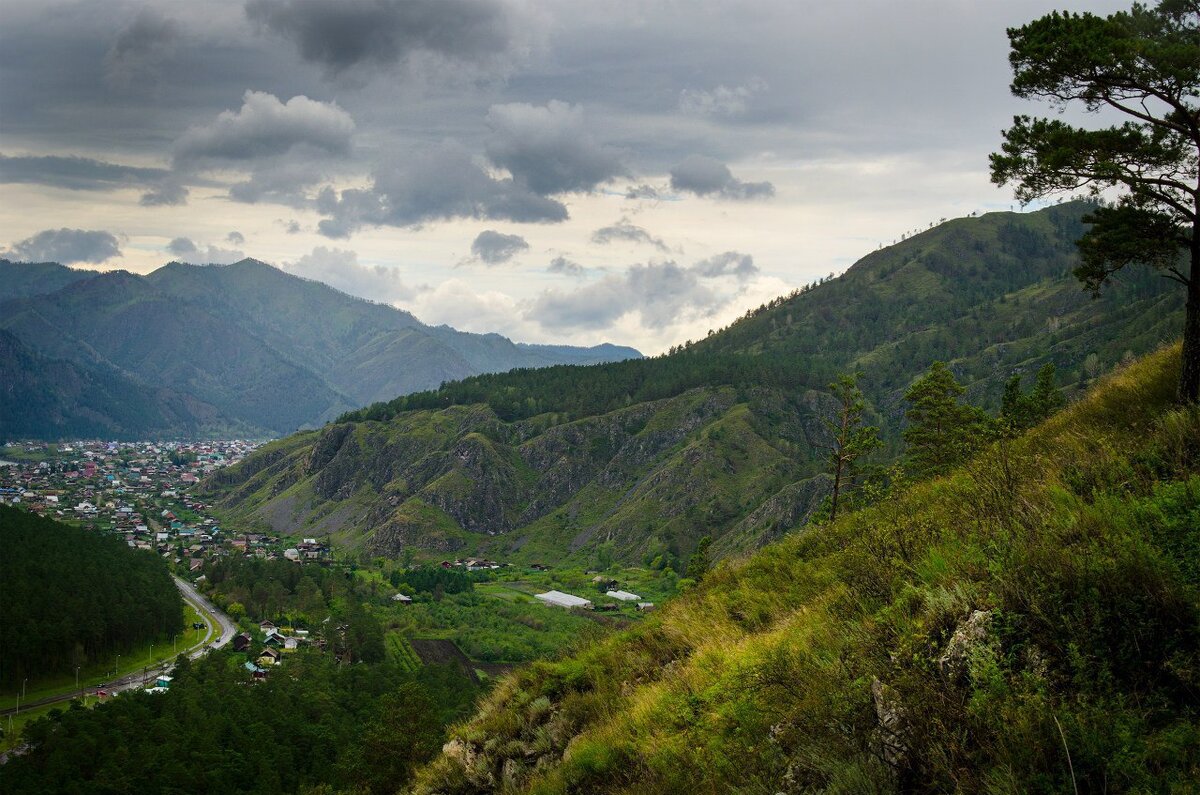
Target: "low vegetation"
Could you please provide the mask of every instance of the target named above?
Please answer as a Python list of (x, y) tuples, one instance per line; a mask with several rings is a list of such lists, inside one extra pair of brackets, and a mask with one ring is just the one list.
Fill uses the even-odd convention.
[(456, 728), (444, 754), (418, 775), (417, 793), (533, 792), (574, 793), (887, 791), (891, 790), (988, 792), (1188, 791), (1200, 773), (1200, 411), (1174, 403), (1180, 358), (1178, 345), (1121, 370), (1076, 404), (1021, 437), (1002, 437), (958, 467), (827, 525), (805, 529), (739, 563), (721, 565), (655, 617), (558, 661), (535, 663), (501, 682), (472, 720)]

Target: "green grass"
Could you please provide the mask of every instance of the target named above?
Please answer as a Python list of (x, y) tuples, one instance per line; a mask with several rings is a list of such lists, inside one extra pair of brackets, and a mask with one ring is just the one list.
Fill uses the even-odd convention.
[(385, 645), (389, 660), (398, 664), (403, 671), (409, 672), (418, 670), (423, 664), (406, 638), (400, 634), (393, 632), (386, 635)]
[[(881, 791), (910, 790), (975, 792), (1194, 791), (1200, 761), (1200, 468), (1200, 411), (1173, 405), (1179, 355), (1177, 346), (1118, 372), (1087, 397), (1022, 438), (996, 444), (949, 476), (919, 484), (828, 525), (795, 533), (741, 563), (719, 566), (698, 587), (625, 632), (599, 639), (556, 661), (534, 663), (499, 682), (474, 718), (453, 732), (461, 752), (437, 760), (421, 776), (416, 792), (463, 793), (486, 787), (482, 771), (505, 770), (505, 792), (568, 793)], [(898, 757), (884, 754), (879, 738), (890, 736), (902, 750)], [(983, 634), (962, 636), (972, 616), (982, 616)]]

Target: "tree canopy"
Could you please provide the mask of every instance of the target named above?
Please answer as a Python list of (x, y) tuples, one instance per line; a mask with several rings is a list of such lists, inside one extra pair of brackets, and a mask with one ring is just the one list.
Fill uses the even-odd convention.
[(183, 602), (164, 561), (154, 554), (129, 548), (123, 539), (79, 529), (0, 504), (0, 684), (19, 682), (24, 678), (66, 673), (81, 665), (100, 660), (183, 628)]
[(991, 155), (992, 180), (998, 184), (1016, 183), (1016, 195), (1023, 203), (1054, 194), (1086, 189), (1097, 196), (1115, 188), (1119, 198), (1084, 219), (1092, 226), (1079, 241), (1081, 261), (1076, 274), (1087, 288), (1097, 291), (1118, 271), (1133, 262), (1152, 266), (1187, 289), (1180, 396), (1192, 402), (1200, 398), (1200, 103), (1200, 4), (1192, 0), (1161, 0), (1154, 8), (1135, 3), (1131, 9), (1104, 17), (1089, 13), (1053, 13), (1009, 32), (1014, 94), (1020, 98), (1043, 100), (1058, 108), (1079, 107), (1092, 114), (1123, 117), (1123, 122), (1091, 130), (1060, 120), (1019, 115), (1005, 132), (1001, 152)]

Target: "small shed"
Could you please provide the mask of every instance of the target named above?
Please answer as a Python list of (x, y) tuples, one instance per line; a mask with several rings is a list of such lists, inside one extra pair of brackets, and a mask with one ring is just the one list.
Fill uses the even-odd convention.
[(411, 597), (402, 593), (397, 593), (391, 597), (392, 601), (404, 604), (409, 604), (413, 601)]

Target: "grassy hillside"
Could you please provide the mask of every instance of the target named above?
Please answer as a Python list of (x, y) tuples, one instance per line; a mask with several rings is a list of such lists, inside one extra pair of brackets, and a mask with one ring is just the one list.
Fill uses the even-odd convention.
[(1172, 404), (1180, 354), (1177, 345), (1117, 372), (1073, 406), (1023, 437), (993, 446), (961, 469), (823, 526), (799, 532), (739, 563), (727, 563), (651, 619), (559, 661), (537, 663), (505, 679), (419, 778), (416, 793), (573, 793), (891, 791), (1027, 792), (1192, 791), (1200, 773), (1200, 412)]
[(937, 358), (948, 358), (975, 403), (994, 407), (1007, 378), (1053, 362), (1069, 388), (1076, 392), (1112, 366), (1174, 338), (1182, 321), (1182, 292), (1144, 268), (1094, 302), (1071, 275), (1084, 206), (1071, 203), (1028, 214), (997, 213), (950, 222), (861, 260), (841, 277), (771, 303), (724, 330), (667, 356), (586, 367), (558, 367), (479, 376), (352, 412), (319, 432), (290, 439), (263, 451), (208, 485), (230, 519), (283, 531), (330, 532), (345, 544), (391, 555), (411, 546), (431, 554), (476, 551), (526, 562), (571, 555), (583, 563), (606, 552), (648, 564), (659, 557), (680, 567), (702, 535), (714, 537), (717, 555), (758, 547), (812, 512), (828, 491), (817, 446), (828, 384), (840, 370), (861, 369), (863, 386), (889, 444), (880, 459), (897, 452), (905, 388)]

